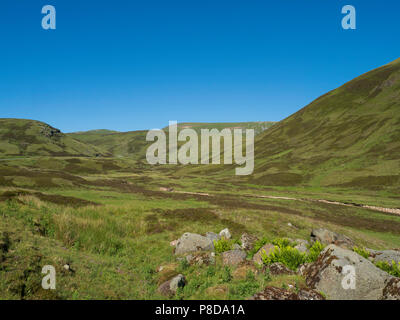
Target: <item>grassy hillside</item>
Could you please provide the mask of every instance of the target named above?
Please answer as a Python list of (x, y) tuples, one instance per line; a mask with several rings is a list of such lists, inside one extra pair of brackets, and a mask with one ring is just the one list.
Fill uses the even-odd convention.
[[(368, 189), (399, 188), (400, 182), (400, 59), (367, 73), (324, 95), (296, 113), (280, 122), (256, 138), (255, 155), (255, 170), (252, 176), (240, 178), (252, 183), (270, 186), (285, 186), (344, 187)], [(192, 170), (191, 174), (203, 170), (206, 174), (213, 173), (217, 175), (231, 175), (232, 167), (219, 167), (218, 170), (206, 168)]]
[[(107, 130), (91, 130), (93, 131), (71, 133), (67, 135), (82, 142), (98, 147), (100, 147), (117, 157), (129, 157), (138, 160), (144, 160), (147, 147), (153, 142), (146, 142), (146, 135), (147, 131), (141, 131), (119, 132)], [(254, 122), (232, 123), (178, 123), (178, 130), (186, 128), (191, 128), (200, 133), (200, 129), (211, 129), (215, 128), (219, 130), (226, 128), (254, 129), (257, 134), (262, 132), (272, 126), (275, 122), (264, 122)], [(168, 132), (168, 126), (163, 129)]]
[(85, 144), (70, 137), (64, 134), (59, 130), (39, 121), (20, 119), (0, 119), (0, 157), (19, 156), (94, 156), (97, 154), (106, 154), (100, 149), (94, 146)]
[[(366, 74), (316, 100), (305, 108), (257, 136), (256, 143), (256, 165), (254, 174), (247, 177), (235, 177), (231, 166), (151, 166), (135, 159), (144, 157), (146, 144), (144, 131), (122, 133), (105, 130), (98, 130), (65, 135), (44, 123), (27, 120), (2, 119), (0, 129), (1, 138), (0, 189), (0, 299), (162, 299), (156, 288), (175, 273), (184, 273), (188, 283), (173, 299), (246, 299), (269, 284), (281, 288), (305, 286), (304, 278), (298, 275), (267, 276), (263, 273), (241, 277), (237, 267), (224, 268), (217, 253), (215, 266), (189, 266), (176, 260), (170, 242), (186, 232), (203, 234), (229, 228), (236, 242), (244, 232), (269, 240), (285, 237), (308, 239), (312, 228), (322, 227), (351, 237), (357, 246), (375, 249), (391, 249), (400, 247), (400, 216), (358, 206), (348, 206), (315, 200), (325, 199), (395, 208), (399, 207), (398, 185), (400, 136), (399, 130), (400, 66), (399, 61)], [(41, 287), (43, 265), (53, 265), (57, 272), (57, 289), (45, 292)], [(187, 124), (179, 124), (197, 129), (211, 125), (216, 128), (235, 127), (240, 124)], [(101, 149), (115, 157), (86, 157)], [(21, 155), (44, 155), (39, 157), (13, 157)], [(164, 272), (157, 272), (162, 265)]]
[(120, 132), (105, 130), (93, 130), (95, 131), (80, 132), (67, 134), (71, 137), (80, 141), (106, 150), (115, 157), (129, 157), (135, 159), (145, 159), (146, 149), (151, 143), (146, 141), (146, 131), (140, 131)]
[(201, 129), (210, 129), (208, 130), (215, 129), (221, 130), (226, 128), (231, 129), (243, 129), (241, 130), (250, 129), (254, 129), (256, 135), (261, 133), (272, 126), (276, 122), (266, 121), (261, 121), (257, 122), (250, 122), (228, 123), (178, 123), (178, 130), (181, 129), (190, 128), (196, 130), (199, 134)]

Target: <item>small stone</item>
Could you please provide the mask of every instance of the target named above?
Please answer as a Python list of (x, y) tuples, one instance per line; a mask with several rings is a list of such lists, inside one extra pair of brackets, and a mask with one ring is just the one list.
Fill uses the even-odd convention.
[(170, 289), (170, 284), (171, 280), (169, 280), (163, 283), (158, 287), (157, 292), (162, 295), (165, 296), (169, 297), (174, 295), (174, 291), (173, 293)]
[(224, 229), (219, 233), (219, 234), (222, 239), (222, 237), (226, 239), (231, 239), (231, 234), (228, 228)]
[(232, 250), (224, 252), (222, 255), (222, 261), (224, 265), (236, 266), (237, 265), (245, 261), (247, 255), (245, 251), (235, 249), (237, 250)]
[(241, 237), (242, 248), (245, 250), (252, 250), (254, 246), (254, 244), (258, 239), (258, 238), (247, 233), (243, 233)]
[(205, 236), (212, 241), (217, 241), (221, 239), (221, 236), (213, 232), (207, 232)]
[(179, 274), (170, 281), (170, 290), (175, 293), (176, 292), (178, 288), (184, 287), (186, 282), (185, 277), (181, 274)]
[(157, 282), (159, 285), (172, 278), (176, 276), (178, 273), (177, 268), (178, 270), (178, 264), (176, 263), (172, 263), (170, 264), (162, 265), (157, 268)]

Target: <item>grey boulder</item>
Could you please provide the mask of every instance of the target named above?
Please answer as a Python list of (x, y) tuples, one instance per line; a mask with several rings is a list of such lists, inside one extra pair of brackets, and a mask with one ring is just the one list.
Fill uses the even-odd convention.
[(160, 285), (157, 291), (162, 295), (165, 296), (169, 297), (174, 296), (179, 287), (184, 287), (186, 282), (184, 277), (181, 273), (170, 280), (167, 281)]
[(213, 241), (206, 237), (202, 236), (198, 234), (190, 233), (184, 233), (181, 238), (178, 239), (175, 250), (175, 255), (181, 255), (192, 252), (201, 251), (214, 251), (214, 246)]
[(231, 250), (229, 251), (223, 252), (222, 257), (222, 261), (224, 265), (235, 266), (245, 261), (247, 255), (245, 251), (236, 249), (235, 250)]
[(338, 246), (350, 249), (354, 247), (354, 242), (348, 237), (344, 235), (336, 233), (332, 231), (325, 229), (319, 228), (321, 229), (313, 229), (311, 233), (311, 241), (313, 242), (318, 241), (323, 244), (327, 245), (332, 244), (334, 244)]
[[(328, 299), (339, 300), (376, 300), (383, 299), (383, 292), (392, 277), (387, 273), (376, 267), (373, 263), (354, 252), (331, 244), (324, 249), (319, 256), (316, 262), (306, 265), (303, 273), (306, 278), (306, 283), (309, 287), (325, 294)], [(354, 277), (351, 277), (351, 267), (354, 271)], [(350, 285), (353, 282), (354, 286)]]
[(387, 262), (391, 265), (393, 260), (396, 264), (400, 262), (400, 251), (394, 250), (385, 250), (381, 251), (375, 250), (369, 250), (371, 256), (375, 262), (376, 262), (380, 261)]
[(221, 239), (221, 236), (213, 232), (207, 232), (205, 236), (212, 241), (217, 241)]

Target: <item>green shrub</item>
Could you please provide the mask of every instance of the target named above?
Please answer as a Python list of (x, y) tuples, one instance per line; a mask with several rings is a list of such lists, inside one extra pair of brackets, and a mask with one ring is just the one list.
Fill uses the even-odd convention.
[(255, 242), (252, 250), (250, 250), (248, 254), (249, 258), (252, 258), (265, 244), (269, 242), (269, 240), (268, 239), (264, 237), (265, 238), (260, 239)]
[(228, 240), (228, 239), (223, 238), (219, 240), (214, 240), (214, 245), (216, 254), (217, 253), (223, 253), (223, 252), (231, 250), (232, 247), (234, 242), (232, 240)]
[(225, 266), (225, 268), (223, 270), (221, 279), (223, 283), (230, 282), (232, 279), (231, 271), (229, 267), (227, 266)]
[(282, 263), (290, 269), (295, 271), (299, 266), (307, 261), (307, 255), (298, 251), (298, 250), (290, 246), (280, 247), (275, 246), (275, 250), (268, 255), (264, 252), (260, 253), (264, 264), (269, 265), (276, 262)]
[[(317, 241), (309, 248), (309, 253), (303, 253), (296, 249), (292, 247), (293, 243), (284, 239), (278, 239), (273, 242), (280, 244), (275, 246), (273, 251), (268, 255), (264, 252), (260, 253), (264, 264), (269, 265), (273, 263), (277, 262), (281, 263), (290, 269), (295, 271), (301, 264), (306, 263), (310, 263), (316, 261), (319, 255), (325, 246)], [(284, 245), (289, 244), (291, 245)]]
[(211, 266), (213, 265), (209, 266), (206, 272), (206, 276), (208, 277), (212, 277), (215, 276), (216, 272), (216, 270), (215, 266)]
[(260, 288), (259, 289), (259, 284), (255, 281), (246, 281), (248, 280), (232, 285), (230, 288), (229, 293), (229, 297), (232, 299), (236, 299), (250, 296), (256, 293)]
[(353, 247), (353, 251), (365, 258), (368, 259), (369, 255), (370, 257), (370, 252), (366, 249), (365, 248)]
[(183, 271), (187, 270), (190, 266), (189, 262), (185, 259), (187, 258), (182, 258), (184, 259), (180, 260), (179, 265), (179, 270)]
[(291, 241), (290, 239), (284, 238), (277, 238), (272, 241), (272, 244), (280, 248), (288, 247), (292, 247), (296, 246), (296, 242)]
[(325, 246), (318, 241), (317, 241), (309, 248), (309, 252), (306, 259), (306, 262), (310, 263), (316, 261), (318, 257), (325, 247)]
[(385, 271), (391, 275), (396, 277), (400, 277), (400, 262), (398, 263), (397, 263), (394, 261), (393, 260), (391, 264), (385, 261), (379, 261), (374, 264), (377, 266), (377, 267)]

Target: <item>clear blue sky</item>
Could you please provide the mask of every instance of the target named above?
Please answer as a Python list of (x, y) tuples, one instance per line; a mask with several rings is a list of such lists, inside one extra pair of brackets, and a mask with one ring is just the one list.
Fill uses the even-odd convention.
[[(0, 7), (0, 117), (26, 118), (44, 121), (66, 132), (103, 128), (125, 131), (163, 127), (171, 120), (198, 122), (226, 122), (237, 121), (280, 120), (290, 115), (322, 94), (363, 73), (400, 57), (400, 0), (394, 0), (245, 0), (159, 0), (131, 1), (71, 0), (1, 0)], [(41, 28), (41, 7), (47, 4), (54, 5), (57, 11), (57, 30), (46, 31)], [(341, 7), (347, 4), (353, 4), (357, 10), (357, 30), (342, 30), (341, 25)]]

